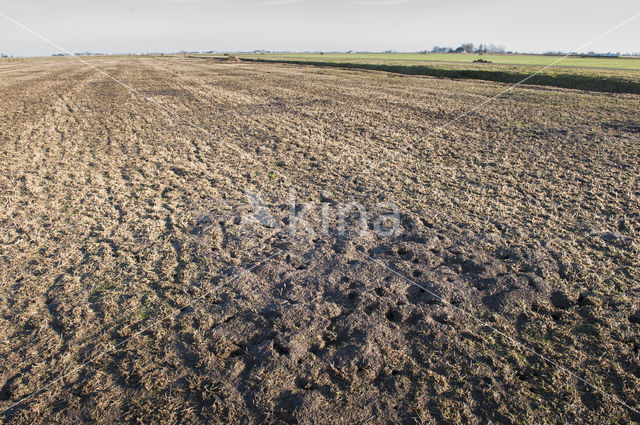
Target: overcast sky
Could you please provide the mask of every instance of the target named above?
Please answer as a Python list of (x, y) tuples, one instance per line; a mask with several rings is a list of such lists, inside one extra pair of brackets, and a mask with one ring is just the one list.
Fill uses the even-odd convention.
[[(304, 51), (309, 50), (380, 50), (414, 51), (428, 49), (435, 45), (456, 47), (463, 42), (503, 44), (509, 50), (528, 52), (571, 51), (640, 11), (640, 0), (286, 0), (0, 0), (0, 11), (70, 51), (135, 52), (194, 50), (234, 51), (259, 49)], [(0, 52), (16, 56), (48, 55), (59, 51), (0, 16)], [(587, 47), (583, 51), (640, 52), (640, 17)]]

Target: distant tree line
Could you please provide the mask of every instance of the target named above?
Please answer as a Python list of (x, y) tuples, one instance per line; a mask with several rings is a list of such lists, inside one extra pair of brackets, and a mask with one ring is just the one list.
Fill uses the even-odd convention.
[(505, 48), (503, 45), (487, 44), (481, 44), (477, 47), (472, 43), (462, 43), (459, 47), (455, 48), (435, 46), (431, 51), (433, 53), (465, 53), (494, 54), (498, 54), (505, 53)]
[(562, 56), (566, 55), (577, 56), (601, 57), (608, 57), (631, 56), (638, 56), (638, 53), (626, 53), (622, 54), (618, 52), (613, 53), (613, 52), (600, 53), (592, 51), (585, 53), (572, 52), (568, 53), (559, 51), (549, 51), (543, 53), (546, 55)]
[[(456, 48), (435, 46), (431, 49), (430, 53), (465, 53), (488, 54), (494, 54), (515, 53), (511, 51), (505, 51), (505, 46), (503, 45), (488, 44), (482, 43), (476, 46), (472, 43), (468, 42), (462, 44)], [(572, 52), (568, 53), (560, 51), (549, 51), (542, 53), (545, 55), (550, 55), (561, 56), (565, 55), (578, 56), (603, 57), (636, 56), (640, 56), (640, 53), (626, 53), (614, 52), (601, 53), (592, 51), (585, 53)], [(429, 53), (429, 50), (424, 50), (423, 53)]]

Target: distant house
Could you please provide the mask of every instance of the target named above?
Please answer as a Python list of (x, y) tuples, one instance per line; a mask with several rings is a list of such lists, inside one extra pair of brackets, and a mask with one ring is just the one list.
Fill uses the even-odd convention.
[(463, 53), (465, 51), (463, 47), (462, 46), (457, 48), (452, 52), (455, 53)]

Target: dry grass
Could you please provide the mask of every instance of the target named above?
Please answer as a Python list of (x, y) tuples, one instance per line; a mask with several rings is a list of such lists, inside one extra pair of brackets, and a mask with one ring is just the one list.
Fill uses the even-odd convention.
[[(184, 58), (96, 58), (93, 64), (209, 131), (209, 136), (70, 58), (1, 64), (0, 231), (0, 409), (50, 382), (55, 384), (3, 415), (5, 423), (97, 422), (396, 423), (574, 422), (594, 423), (639, 421), (638, 415), (584, 385), (365, 258), (370, 255), (559, 363), (633, 406), (640, 397), (640, 308), (638, 304), (640, 215), (638, 97), (535, 87), (522, 87), (432, 136), (430, 132), (505, 88), (501, 84), (260, 63), (222, 63)], [(383, 199), (401, 206), (405, 233), (393, 239), (357, 235), (305, 235), (289, 241), (268, 227), (242, 228), (235, 216), (247, 210), (245, 190), (257, 191), (283, 224), (291, 185), (303, 202), (318, 202), (324, 195), (337, 202), (359, 202), (371, 209)], [(160, 315), (218, 287), (214, 294), (83, 368), (80, 364), (130, 336)], [(232, 277), (280, 249), (285, 252), (231, 282)], [(242, 147), (248, 158), (228, 147)]]

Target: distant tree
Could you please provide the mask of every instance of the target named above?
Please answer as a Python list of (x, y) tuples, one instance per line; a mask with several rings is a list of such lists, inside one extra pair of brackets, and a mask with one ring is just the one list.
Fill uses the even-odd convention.
[(505, 47), (502, 45), (497, 45), (491, 44), (487, 47), (488, 46), (485, 46), (486, 52), (493, 54), (501, 54), (505, 53)]
[(473, 43), (465, 43), (460, 46), (464, 52), (468, 53), (472, 53), (474, 48), (474, 47)]
[(453, 49), (448, 47), (444, 47), (434, 46), (434, 48), (430, 51), (433, 53), (448, 53), (453, 51)]

